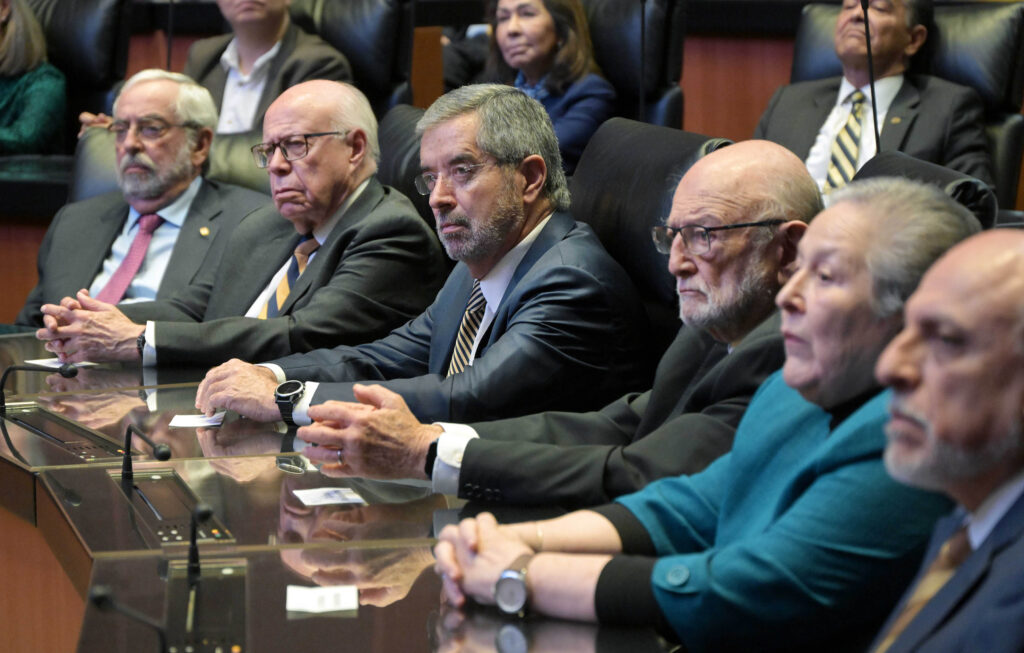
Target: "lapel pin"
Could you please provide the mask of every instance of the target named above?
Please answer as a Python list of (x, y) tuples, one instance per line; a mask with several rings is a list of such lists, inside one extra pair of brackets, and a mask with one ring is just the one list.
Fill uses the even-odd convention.
[(891, 124), (899, 124), (901, 121), (901, 117), (897, 116), (891, 118)]
[(201, 236), (206, 237), (210, 235), (210, 231), (209, 227), (205, 226), (203, 226), (199, 228), (199, 232)]

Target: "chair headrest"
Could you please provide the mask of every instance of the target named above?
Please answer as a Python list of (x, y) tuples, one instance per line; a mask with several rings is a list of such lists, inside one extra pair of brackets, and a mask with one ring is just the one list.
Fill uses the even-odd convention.
[(998, 205), (995, 193), (987, 184), (975, 178), (939, 165), (924, 161), (898, 151), (884, 151), (866, 162), (853, 178), (854, 181), (875, 177), (890, 176), (901, 177), (935, 185), (942, 189), (951, 197), (974, 213), (984, 229), (990, 228), (994, 225), (998, 212)]
[(572, 211), (575, 218), (590, 225), (611, 255), (626, 269), (644, 299), (673, 306), (677, 300), (673, 279), (666, 271), (667, 257), (656, 252), (651, 239), (651, 227), (661, 223), (668, 213), (676, 186), (683, 175), (699, 158), (731, 141), (638, 122), (621, 118), (613, 118), (602, 125), (585, 148), (570, 184), (572, 195)]
[(415, 132), (416, 123), (424, 113), (423, 109), (401, 104), (390, 109), (380, 122), (379, 137), (381, 152), (377, 175), (380, 182), (396, 188), (411, 200), (424, 220), (433, 228), (434, 218), (428, 202), (428, 198), (419, 194), (415, 187), (413, 179), (420, 170), (420, 139)]

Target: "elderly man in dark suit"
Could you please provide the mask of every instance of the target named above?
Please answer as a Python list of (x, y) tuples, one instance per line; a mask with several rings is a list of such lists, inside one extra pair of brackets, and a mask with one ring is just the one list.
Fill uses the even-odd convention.
[(224, 243), (245, 214), (266, 203), (266, 197), (252, 191), (203, 179), (201, 171), (207, 159), (217, 115), (208, 91), (185, 76), (149, 69), (135, 75), (125, 83), (116, 102), (111, 130), (115, 133), (119, 190), (65, 206), (55, 217), (44, 238), (38, 256), (38, 282), (15, 321), (21, 325), (42, 326), (41, 306), (86, 288), (111, 303), (166, 298), (192, 282), (215, 242)]
[(255, 418), (308, 420), (307, 406), (333, 399), (353, 399), (355, 381), (374, 380), (401, 394), (421, 419), (484, 419), (515, 415), (558, 406), (572, 410), (601, 403), (644, 382), (645, 372), (637, 362), (644, 331), (643, 310), (626, 274), (603, 249), (591, 230), (568, 215), (569, 195), (553, 130), (542, 106), (514, 88), (501, 85), (465, 86), (438, 99), (420, 120), (422, 173), (416, 182), (421, 192), (429, 194), (438, 233), (449, 256), (459, 262), (433, 303), (423, 314), (381, 340), (354, 347), (340, 347), (279, 359), (266, 368), (233, 361), (210, 371), (199, 388), (196, 406), (207, 413), (223, 407)]
[(320, 423), (299, 429), (301, 439), (344, 449), (348, 471), (359, 476), (430, 477), (435, 491), (465, 498), (521, 504), (595, 505), (640, 488), (655, 478), (699, 471), (730, 449), (737, 424), (757, 387), (782, 365), (784, 354), (773, 298), (792, 263), (798, 241), (811, 217), (821, 209), (820, 193), (800, 160), (785, 148), (767, 141), (748, 141), (714, 152), (692, 165), (678, 185), (666, 226), (654, 228), (658, 248), (669, 255), (669, 271), (677, 280), (680, 317), (685, 324), (659, 364), (652, 391), (628, 394), (595, 413), (550, 412), (475, 424), (421, 424), (403, 408), (399, 398), (378, 387), (369, 389), (385, 407), (368, 413), (360, 405), (337, 406), (335, 423)]
[(906, 326), (881, 356), (876, 371), (879, 380), (893, 388), (885, 461), (890, 475), (906, 484), (943, 492), (960, 504), (956, 511), (937, 524), (918, 578), (912, 583), (873, 646), (873, 653), (954, 652), (1018, 653), (1024, 649), (1024, 233), (998, 229), (978, 235), (957, 246), (932, 267), (906, 306)]
[(906, 74), (912, 56), (924, 46), (932, 19), (932, 0), (885, 0), (872, 2), (868, 11), (876, 86), (880, 147), (875, 147), (863, 10), (858, 0), (844, 0), (835, 29), (835, 49), (844, 69), (842, 77), (796, 83), (776, 90), (753, 135), (782, 144), (804, 159), (813, 177), (826, 193), (847, 183), (856, 170), (880, 150), (895, 150), (969, 174), (991, 184), (991, 162), (983, 127), (983, 106), (975, 91), (931, 76)]
[(340, 343), (356, 344), (379, 337), (422, 311), (443, 282), (447, 269), (436, 238), (405, 196), (375, 180), (379, 152), (376, 120), (366, 97), (351, 85), (319, 80), (289, 88), (268, 110), (264, 126), (264, 143), (252, 147), (257, 166), (268, 170), (275, 207), (267, 206), (248, 217), (189, 287), (168, 299), (121, 307), (99, 302), (84, 293), (59, 305), (42, 308), (63, 324), (55, 333), (40, 331), (40, 337), (57, 338), (49, 347), (71, 361), (140, 360), (147, 364), (220, 363), (235, 355), (258, 360)]

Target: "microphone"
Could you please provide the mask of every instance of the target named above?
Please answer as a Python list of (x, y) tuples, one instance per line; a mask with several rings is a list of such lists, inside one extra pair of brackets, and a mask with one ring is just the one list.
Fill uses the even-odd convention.
[(868, 18), (868, 10), (869, 0), (861, 0), (861, 6), (863, 11), (866, 43), (868, 62), (869, 82), (871, 93), (872, 112), (873, 124), (876, 148), (876, 156), (880, 149), (880, 141), (875, 86), (875, 74), (873, 68), (873, 59), (870, 34), (870, 30)]
[(154, 456), (157, 460), (165, 461), (171, 457), (171, 450), (165, 443), (157, 444), (134, 425), (128, 425), (126, 430), (123, 450), (122, 473), (121, 477), (122, 481), (131, 481), (133, 478), (133, 471), (131, 453), (131, 437), (133, 433), (137, 435), (152, 448)]
[[(6, 409), (6, 400), (4, 390), (7, 379), (11, 372), (16, 371), (30, 371), (51, 373), (55, 370), (53, 368), (37, 365), (29, 365), (12, 365), (6, 368), (0, 378), (0, 413), (5, 413)], [(71, 363), (64, 363), (56, 370), (63, 378), (72, 378), (76, 376), (78, 372), (78, 367)]]
[(199, 551), (197, 543), (197, 533), (199, 524), (208, 520), (212, 516), (213, 510), (206, 504), (201, 502), (196, 505), (191, 514), (190, 535), (190, 542), (188, 554), (188, 565), (187, 569), (189, 586), (194, 587), (197, 583), (201, 575), (201, 569), (199, 557)]
[(152, 618), (125, 605), (114, 599), (111, 587), (104, 585), (97, 585), (90, 588), (89, 593), (89, 601), (101, 611), (106, 612), (117, 612), (132, 620), (147, 626), (156, 631), (159, 639), (161, 653), (167, 653), (167, 644), (165, 628), (161, 623)]

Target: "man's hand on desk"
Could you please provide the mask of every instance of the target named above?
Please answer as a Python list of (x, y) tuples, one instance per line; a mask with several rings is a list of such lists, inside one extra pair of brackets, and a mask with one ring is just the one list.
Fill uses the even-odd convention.
[(352, 390), (359, 403), (331, 401), (310, 407), (308, 413), (313, 424), (298, 429), (297, 436), (303, 440), (321, 445), (317, 448), (309, 447), (303, 453), (313, 462), (332, 467), (348, 475), (371, 478), (426, 478), (424, 467), (429, 446), (441, 433), (441, 426), (420, 423), (408, 408), (401, 396), (378, 385), (367, 386), (356, 384)]
[(139, 361), (137, 337), (145, 331), (145, 326), (134, 323), (113, 305), (92, 298), (86, 290), (80, 290), (75, 298), (67, 297), (62, 300), (60, 305), (44, 304), (41, 309), (45, 326), (36, 332), (36, 337), (47, 342), (46, 349), (56, 354), (63, 362), (106, 361)]
[(278, 382), (273, 372), (266, 368), (244, 362), (238, 359), (233, 359), (209, 370), (197, 390), (195, 407), (206, 415), (211, 416), (219, 410), (231, 410), (243, 416), (262, 422), (274, 422), (282, 419), (274, 397)]

